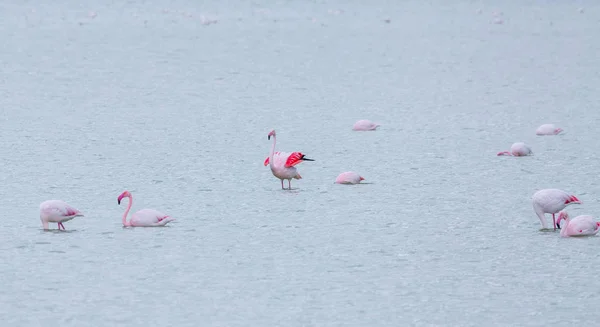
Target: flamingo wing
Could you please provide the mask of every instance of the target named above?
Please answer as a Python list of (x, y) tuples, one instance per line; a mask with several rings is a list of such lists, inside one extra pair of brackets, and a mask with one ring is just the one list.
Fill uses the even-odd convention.
[[(278, 151), (276, 152), (274, 152), (274, 158), (275, 163), (277, 163), (277, 159), (275, 158), (278, 158), (280, 156), (280, 152)], [(265, 166), (269, 165), (270, 161), (270, 157), (267, 157), (264, 162), (264, 166)]]
[(302, 162), (303, 159), (305, 155), (300, 152), (294, 152), (290, 154), (289, 154), (287, 158), (286, 157), (285, 167), (292, 167)]
[(156, 210), (152, 209), (143, 209), (138, 211), (132, 215), (131, 222), (132, 226), (140, 227), (144, 227), (163, 226), (170, 221), (174, 220), (167, 215)]
[[(287, 166), (288, 158), (294, 153), (280, 152), (275, 152), (273, 158), (273, 165), (276, 167), (290, 167), (292, 166)], [(270, 160), (268, 156), (264, 161), (264, 165), (267, 166), (270, 162)]]
[(41, 206), (41, 210), (45, 213), (50, 216), (59, 217), (68, 217), (73, 216), (82, 215), (80, 211), (72, 207), (63, 201), (59, 200), (50, 200), (45, 202)]
[(573, 218), (568, 227), (572, 234), (573, 235), (592, 235), (598, 233), (598, 225), (594, 220), (592, 216), (587, 215), (584, 215)]

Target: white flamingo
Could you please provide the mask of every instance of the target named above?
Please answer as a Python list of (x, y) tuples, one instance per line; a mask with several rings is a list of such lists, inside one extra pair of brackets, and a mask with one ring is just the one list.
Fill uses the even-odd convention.
[(553, 220), (553, 227), (556, 231), (556, 223), (555, 214), (564, 209), (567, 205), (574, 204), (582, 204), (577, 197), (559, 189), (543, 189), (536, 192), (532, 197), (533, 208), (541, 223), (543, 230), (547, 228), (545, 217), (545, 213), (549, 213), (552, 214)]
[(531, 149), (529, 146), (522, 142), (516, 142), (511, 146), (510, 151), (503, 151), (498, 153), (497, 155), (500, 156), (528, 156), (532, 154), (533, 154)]
[(48, 200), (40, 203), (40, 218), (42, 222), (44, 231), (49, 229), (49, 222), (54, 222), (58, 224), (58, 229), (66, 230), (63, 223), (72, 219), (79, 216), (83, 216), (83, 214), (77, 209), (69, 205), (65, 202), (61, 200)]
[(143, 209), (138, 211), (134, 213), (129, 221), (127, 221), (127, 216), (131, 208), (132, 204), (132, 194), (128, 191), (124, 191), (118, 198), (118, 202), (119, 206), (123, 198), (129, 198), (129, 203), (127, 208), (122, 218), (122, 223), (124, 227), (155, 227), (164, 226), (168, 223), (175, 220), (175, 219), (165, 214), (153, 209)]
[(556, 135), (562, 132), (563, 131), (561, 128), (557, 128), (554, 124), (543, 124), (536, 129), (536, 135)]
[(357, 184), (361, 182), (361, 181), (365, 179), (357, 173), (356, 172), (348, 171), (350, 172), (345, 172), (340, 174), (336, 179), (335, 183), (342, 184)]
[(353, 130), (356, 131), (373, 131), (377, 129), (380, 125), (369, 120), (358, 120), (353, 126)]

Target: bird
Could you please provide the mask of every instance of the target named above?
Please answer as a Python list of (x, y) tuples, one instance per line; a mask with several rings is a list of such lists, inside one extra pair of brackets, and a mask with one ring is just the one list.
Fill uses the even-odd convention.
[(373, 122), (369, 120), (358, 120), (353, 126), (353, 130), (356, 131), (373, 131), (377, 129), (380, 125)]
[(349, 171), (350, 172), (346, 172), (342, 173), (336, 178), (335, 183), (340, 184), (357, 184), (361, 182), (361, 181), (365, 179), (359, 175), (359, 174), (355, 172)]
[(536, 129), (536, 135), (556, 135), (562, 132), (564, 130), (563, 129), (555, 127), (555, 125), (553, 124), (543, 124)]
[(119, 206), (123, 198), (129, 198), (129, 203), (127, 208), (122, 218), (122, 222), (124, 227), (153, 227), (164, 226), (168, 223), (175, 220), (175, 219), (165, 214), (153, 209), (143, 209), (136, 212), (132, 215), (130, 221), (127, 221), (127, 216), (131, 208), (132, 204), (132, 196), (129, 191), (124, 191), (118, 198)]
[(553, 220), (553, 227), (556, 231), (556, 223), (555, 214), (564, 209), (567, 205), (574, 204), (580, 204), (582, 203), (577, 197), (559, 189), (543, 189), (534, 193), (532, 197), (533, 208), (536, 214), (539, 218), (543, 229), (548, 228), (545, 219), (545, 213), (549, 213), (552, 214)]
[(42, 222), (44, 230), (49, 230), (49, 225), (48, 227), (49, 222), (58, 223), (58, 229), (66, 230), (62, 222), (65, 222), (71, 220), (76, 217), (83, 216), (83, 214), (77, 209), (69, 205), (65, 202), (61, 200), (48, 200), (40, 203), (40, 218)]
[(294, 166), (304, 161), (315, 161), (312, 159), (306, 158), (304, 154), (300, 152), (294, 152), (290, 153), (284, 152), (275, 152), (276, 138), (276, 134), (275, 130), (268, 133), (268, 140), (273, 136), (273, 143), (270, 154), (264, 162), (264, 166), (269, 165), (273, 175), (281, 180), (282, 189), (284, 189), (283, 179), (288, 179), (288, 190), (291, 190), (291, 179), (300, 179), (302, 178)]
[(559, 212), (558, 218), (556, 224), (561, 230), (560, 235), (561, 237), (580, 236), (589, 236), (597, 234), (600, 229), (600, 222), (596, 222), (592, 216), (588, 215), (580, 215), (572, 219), (571, 220), (567, 212), (563, 210)]
[(530, 147), (524, 143), (522, 142), (516, 142), (511, 146), (510, 151), (503, 151), (498, 153), (497, 156), (527, 156), (533, 154)]

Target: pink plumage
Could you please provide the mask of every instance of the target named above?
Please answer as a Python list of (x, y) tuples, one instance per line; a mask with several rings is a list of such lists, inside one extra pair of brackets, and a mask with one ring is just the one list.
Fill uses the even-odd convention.
[(72, 219), (79, 216), (83, 216), (83, 214), (77, 209), (69, 205), (65, 202), (61, 200), (48, 200), (40, 203), (40, 219), (42, 222), (44, 230), (49, 230), (49, 222), (58, 223), (58, 229), (66, 230), (63, 223)]
[(168, 223), (175, 220), (175, 219), (163, 213), (153, 209), (143, 209), (136, 212), (132, 214), (131, 219), (127, 222), (127, 216), (131, 208), (132, 204), (132, 194), (128, 191), (124, 191), (118, 198), (118, 202), (119, 206), (123, 198), (129, 198), (129, 203), (127, 208), (122, 218), (122, 222), (123, 226), (128, 227), (155, 227), (164, 226)]
[(577, 197), (559, 189), (543, 189), (536, 192), (532, 197), (533, 208), (541, 223), (543, 230), (547, 228), (545, 217), (546, 212), (552, 214), (553, 220), (553, 228), (556, 229), (556, 223), (555, 214), (564, 209), (567, 205), (574, 204), (581, 204), (581, 201)]
[(288, 189), (291, 189), (291, 179), (302, 179), (295, 166), (304, 161), (313, 161), (315, 160), (306, 158), (304, 154), (300, 152), (294, 152), (290, 153), (284, 152), (275, 152), (276, 140), (276, 133), (273, 129), (268, 135), (268, 139), (273, 138), (273, 143), (269, 157), (264, 162), (265, 167), (269, 164), (273, 175), (281, 180), (282, 189), (285, 189), (283, 183), (284, 178), (288, 180)]
[(536, 135), (556, 135), (560, 134), (563, 130), (563, 129), (557, 127), (553, 124), (543, 124), (536, 129)]
[(358, 120), (353, 126), (353, 130), (356, 131), (373, 131), (377, 129), (380, 125), (369, 120)]
[(335, 183), (340, 184), (357, 184), (361, 182), (361, 181), (365, 179), (357, 173), (356, 172), (348, 171), (350, 172), (345, 172), (340, 174), (336, 179)]
[[(286, 153), (279, 152), (275, 152), (273, 157), (280, 157), (285, 159), (285, 163), (284, 166), (287, 167), (292, 167), (300, 163), (304, 160), (305, 155), (300, 152)], [(270, 159), (270, 157), (267, 157), (264, 162), (264, 166), (265, 166), (269, 165)], [(310, 159), (307, 161), (311, 161)]]
[(500, 156), (514, 156), (519, 157), (524, 156), (528, 156), (532, 154), (531, 148), (524, 143), (522, 142), (515, 142), (511, 147), (509, 151), (503, 151), (498, 153), (497, 155)]
[(566, 211), (560, 211), (556, 224), (560, 227), (561, 231), (560, 234), (562, 237), (585, 236), (589, 236), (596, 235), (600, 229), (600, 223), (595, 221), (593, 217), (589, 215), (581, 215), (571, 219)]

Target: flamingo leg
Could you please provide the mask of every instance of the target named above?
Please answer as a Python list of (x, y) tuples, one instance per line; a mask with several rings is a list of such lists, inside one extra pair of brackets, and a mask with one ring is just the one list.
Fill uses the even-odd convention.
[(552, 214), (553, 220), (553, 226), (555, 232), (556, 228), (555, 214)]
[(281, 185), (282, 189), (286, 189), (284, 187), (283, 179), (281, 179)]
[(291, 180), (288, 180), (288, 190), (291, 190)]
[(58, 230), (61, 230), (61, 227), (62, 223), (60, 222), (57, 223), (58, 227)]

